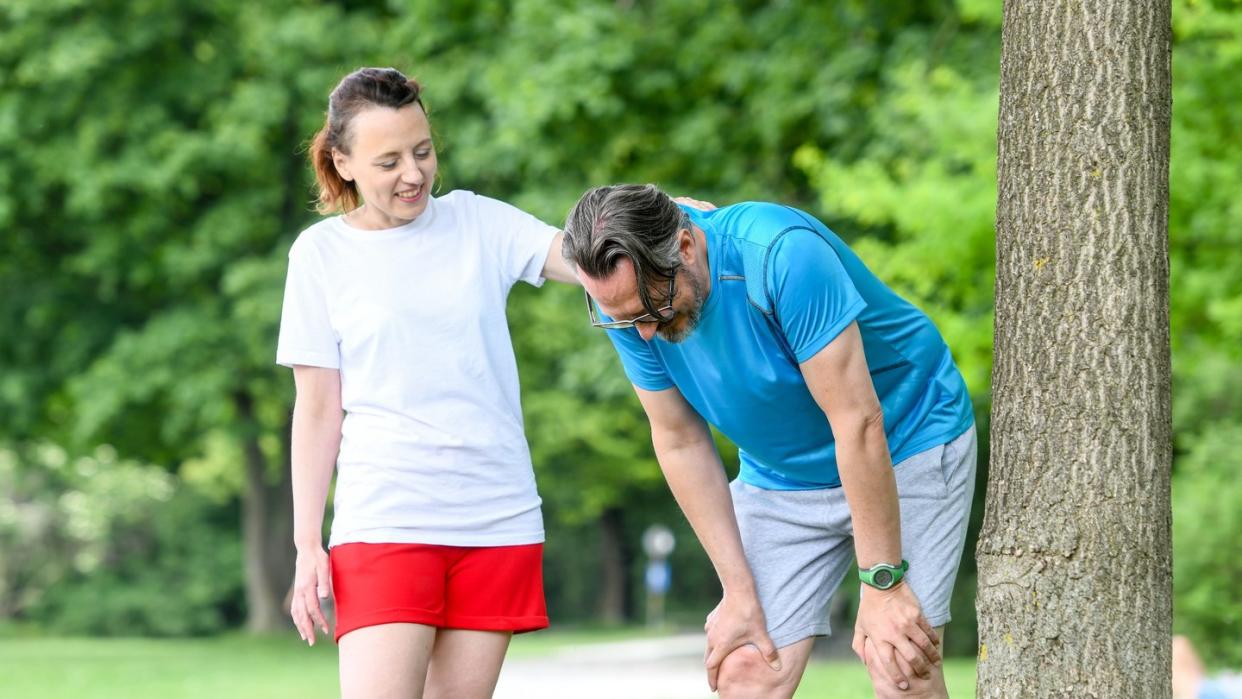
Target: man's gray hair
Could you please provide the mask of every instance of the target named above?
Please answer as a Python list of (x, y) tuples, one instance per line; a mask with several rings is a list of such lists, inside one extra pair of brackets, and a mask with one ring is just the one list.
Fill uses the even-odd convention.
[(654, 315), (668, 299), (651, 299), (651, 287), (658, 288), (674, 276), (681, 265), (677, 232), (690, 226), (688, 217), (669, 196), (653, 184), (598, 187), (585, 193), (569, 212), (564, 228), (562, 254), (568, 263), (592, 278), (599, 279), (610, 276), (623, 258), (632, 261), (637, 276), (639, 296), (646, 311)]

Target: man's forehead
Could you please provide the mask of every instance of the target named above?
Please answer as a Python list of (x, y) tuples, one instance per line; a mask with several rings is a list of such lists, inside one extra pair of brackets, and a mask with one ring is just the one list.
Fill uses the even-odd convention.
[(638, 285), (633, 263), (627, 259), (621, 259), (614, 269), (613, 273), (603, 278), (587, 278), (583, 280), (587, 290), (605, 312), (616, 318), (623, 318), (642, 315), (647, 312), (638, 293)]
[(637, 281), (632, 262), (627, 259), (622, 259), (617, 265), (612, 273), (603, 277), (587, 277), (584, 282), (596, 300), (604, 303), (613, 304), (623, 303), (627, 299), (631, 297), (637, 297)]

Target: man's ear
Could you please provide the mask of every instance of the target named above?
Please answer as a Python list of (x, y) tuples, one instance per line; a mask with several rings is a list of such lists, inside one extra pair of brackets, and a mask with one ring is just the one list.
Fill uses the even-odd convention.
[(692, 264), (694, 260), (697, 240), (692, 228), (682, 228), (677, 233), (679, 240), (679, 254), (683, 264)]
[(354, 179), (349, 169), (347, 157), (340, 151), (334, 148), (332, 151), (333, 163), (337, 172), (343, 180), (352, 182)]

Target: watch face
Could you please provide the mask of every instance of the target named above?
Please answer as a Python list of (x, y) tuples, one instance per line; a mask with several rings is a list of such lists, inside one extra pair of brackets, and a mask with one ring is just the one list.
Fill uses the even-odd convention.
[(885, 588), (891, 585), (893, 581), (893, 573), (889, 570), (885, 569), (881, 569), (874, 574), (873, 579), (876, 587)]

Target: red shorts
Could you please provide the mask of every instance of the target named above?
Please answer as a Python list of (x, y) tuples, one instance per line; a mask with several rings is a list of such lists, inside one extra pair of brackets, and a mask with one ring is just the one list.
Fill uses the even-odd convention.
[(418, 544), (392, 544), (350, 543), (333, 547), (330, 552), (331, 572), (336, 613), (335, 639), (361, 627), (392, 623), (417, 623), (439, 628), (523, 632), (546, 628), (548, 624), (542, 577), (542, 544), (490, 547), (464, 547)]

